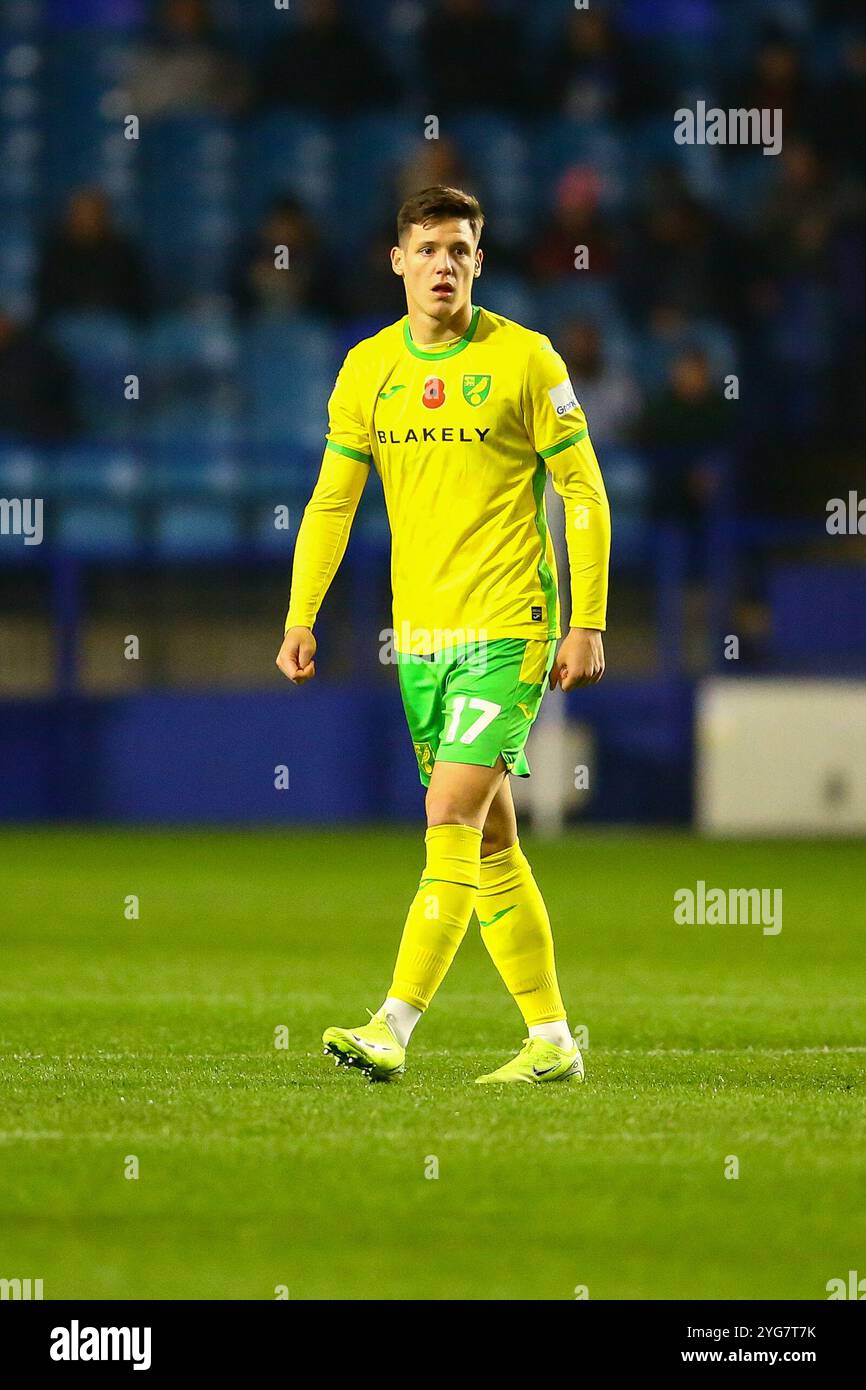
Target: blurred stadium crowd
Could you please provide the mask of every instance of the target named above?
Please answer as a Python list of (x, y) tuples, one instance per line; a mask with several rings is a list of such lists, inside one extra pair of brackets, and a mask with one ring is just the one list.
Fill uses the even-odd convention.
[[(407, 192), (437, 181), (476, 191), (488, 216), (478, 302), (549, 334), (567, 360), (609, 480), (618, 522), (618, 564), (640, 563), (647, 526), (657, 517), (698, 523), (730, 483), (739, 514), (816, 515), (834, 487), (852, 486), (866, 411), (866, 22), (843, 0), (596, 0), (584, 11), (563, 0), (297, 1), (286, 10), (267, 0), (5, 0), (0, 21), (0, 437), (0, 493), (31, 486), (64, 498), (50, 540), (122, 554), (141, 540), (136, 497), (157, 486), (169, 500), (158, 532), (166, 551), (274, 542), (271, 501), (307, 495), (319, 462), (328, 392), (347, 346), (404, 312), (402, 288), (387, 264), (396, 207)], [(709, 105), (781, 109), (783, 151), (674, 143), (674, 112), (702, 98)], [(289, 247), (289, 270), (274, 268), (276, 245)], [(588, 247), (588, 268), (574, 269), (577, 245)]]

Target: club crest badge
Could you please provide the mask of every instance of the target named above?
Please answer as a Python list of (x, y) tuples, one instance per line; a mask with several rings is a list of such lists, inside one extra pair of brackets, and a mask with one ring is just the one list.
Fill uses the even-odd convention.
[(491, 374), (464, 374), (463, 379), (463, 398), (472, 406), (480, 406), (488, 397), (491, 386)]

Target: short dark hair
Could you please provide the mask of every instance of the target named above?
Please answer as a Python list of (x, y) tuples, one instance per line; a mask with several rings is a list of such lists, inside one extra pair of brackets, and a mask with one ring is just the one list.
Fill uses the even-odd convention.
[(399, 243), (412, 225), (424, 225), (453, 218), (468, 221), (477, 242), (484, 223), (484, 216), (477, 198), (457, 188), (437, 184), (422, 190), (409, 197), (400, 208), (397, 219), (397, 237)]

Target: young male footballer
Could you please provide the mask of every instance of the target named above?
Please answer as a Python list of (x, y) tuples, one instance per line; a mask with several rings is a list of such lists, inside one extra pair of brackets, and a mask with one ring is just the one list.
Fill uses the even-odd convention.
[[(584, 1078), (583, 1060), (570, 1032), (556, 974), (552, 933), (544, 902), (519, 841), (508, 775), (529, 776), (525, 744), (547, 685), (567, 691), (602, 677), (610, 522), (602, 476), (564, 363), (546, 337), (471, 303), (473, 283), (481, 272), (483, 215), (476, 199), (461, 190), (437, 185), (412, 196), (399, 211), (392, 269), (404, 281), (408, 314), (348, 351), (329, 402), (329, 426), (321, 471), (297, 536), (289, 608), (277, 666), (298, 686), (315, 676), (316, 616), (346, 548), (350, 527), (372, 465), (381, 478), (391, 530), (394, 643), (403, 703), (426, 794), (426, 863), (405, 923), (390, 987), (379, 1010), (358, 1028), (328, 1028), (322, 1036), (326, 1051), (377, 1081), (403, 1072), (409, 1039), (455, 957), (474, 910), (488, 952), (524, 1018), (527, 1036), (517, 1056), (477, 1082), (535, 1084)], [(546, 522), (544, 491), (547, 471), (564, 502), (571, 587), (571, 626), (558, 647), (559, 611), (555, 557)]]

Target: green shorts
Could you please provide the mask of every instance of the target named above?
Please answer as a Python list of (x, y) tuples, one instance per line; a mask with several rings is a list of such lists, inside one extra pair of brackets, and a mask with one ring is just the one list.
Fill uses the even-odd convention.
[(554, 640), (500, 639), (469, 645), (460, 645), (431, 656), (397, 653), (398, 674), (403, 703), (418, 763), (421, 782), (427, 787), (436, 759), (492, 767), (501, 755), (509, 771), (522, 777), (530, 774), (524, 745), (540, 707), (557, 646)]

